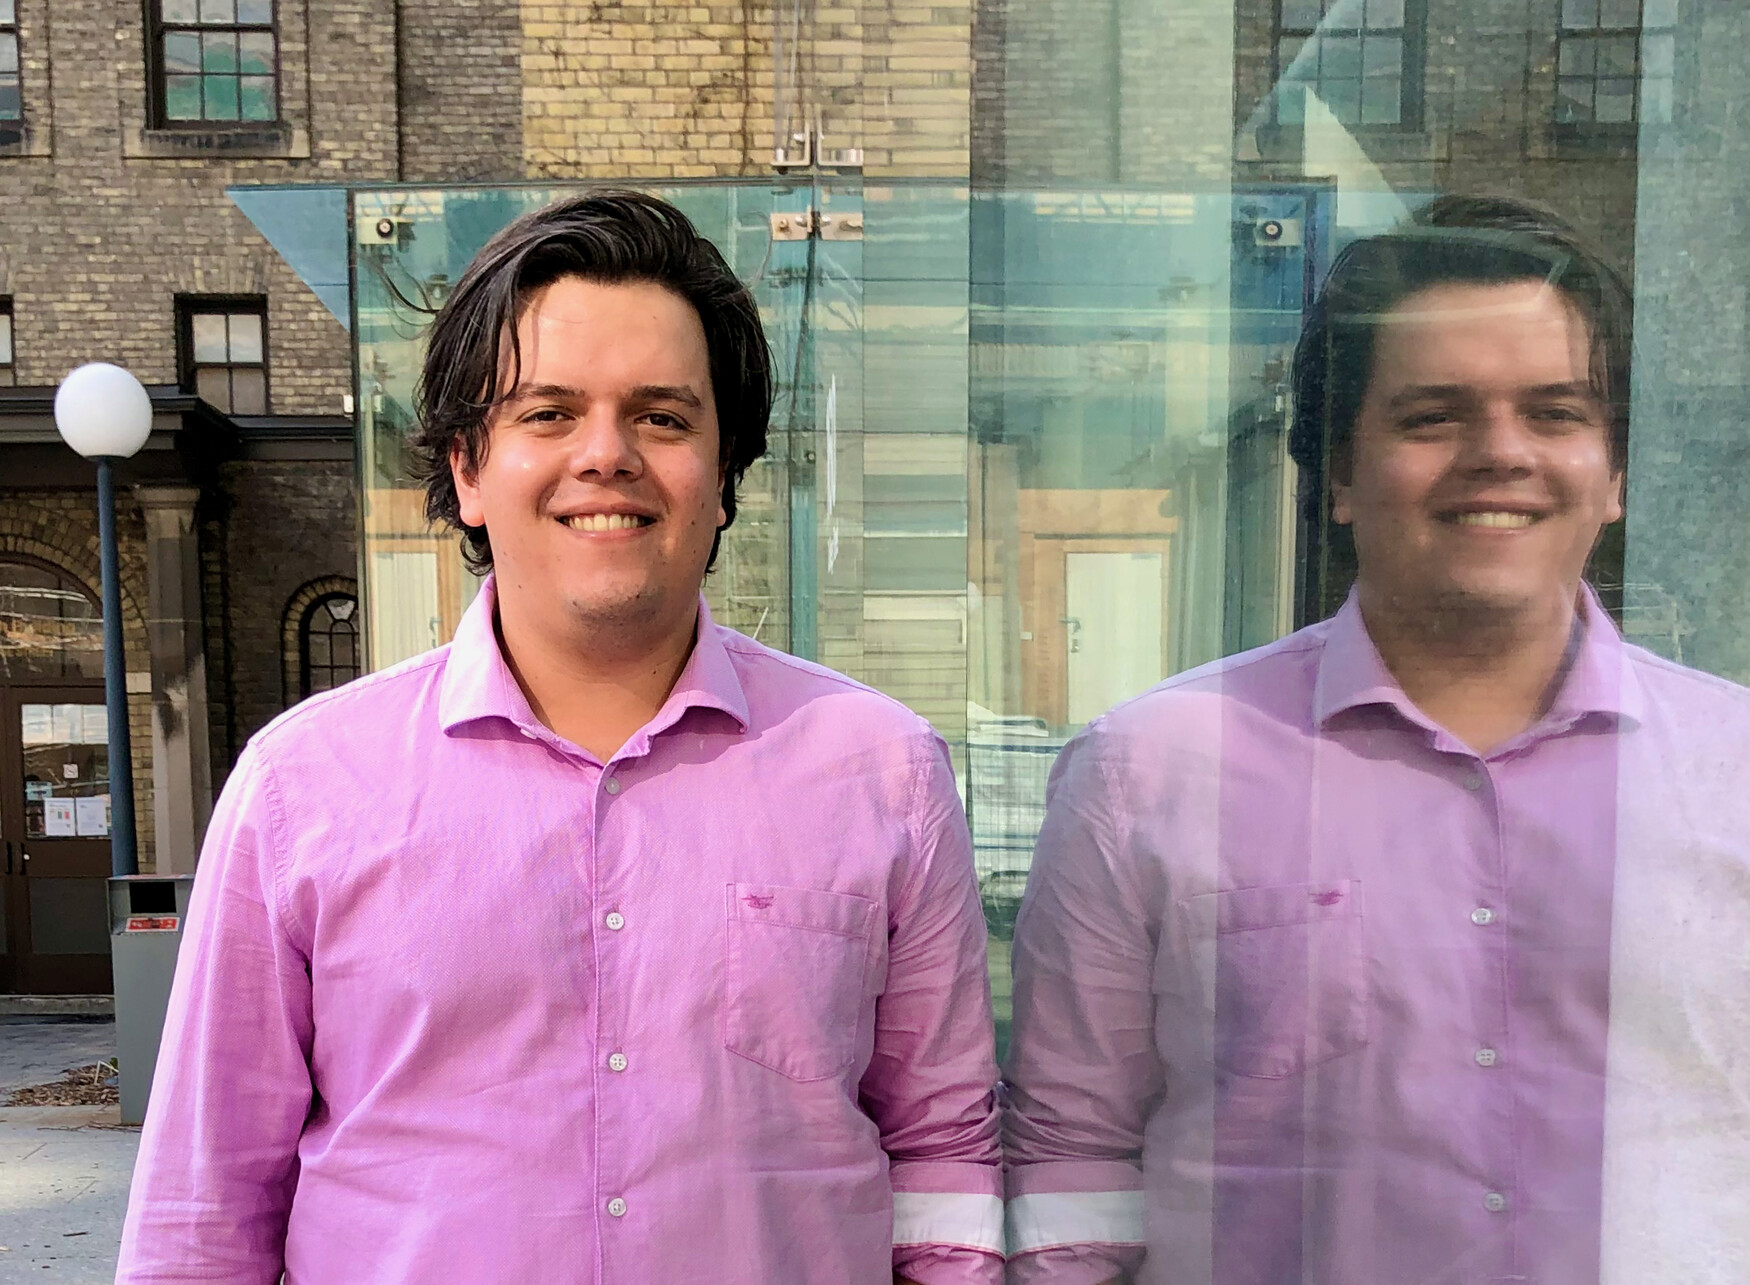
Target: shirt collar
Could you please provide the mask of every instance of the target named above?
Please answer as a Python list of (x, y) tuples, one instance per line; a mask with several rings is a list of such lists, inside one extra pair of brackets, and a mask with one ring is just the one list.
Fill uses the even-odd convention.
[[(1634, 725), (1641, 721), (1643, 695), (1623, 639), (1590, 585), (1582, 584), (1579, 612), (1583, 627), (1576, 655), (1549, 710), (1531, 733), (1546, 732), (1569, 726), (1588, 714), (1605, 714)], [(1385, 665), (1366, 630), (1355, 589), (1328, 625), (1315, 683), (1313, 712), (1317, 726), (1346, 710), (1371, 705), (1388, 705), (1416, 724), (1436, 730), (1411, 703)]]
[[(450, 646), (439, 698), (439, 723), (446, 734), (467, 723), (497, 718), (544, 736), (551, 736), (534, 714), (504, 658), (496, 632), (496, 581), (490, 573), (461, 619)], [(674, 725), (689, 708), (714, 708), (729, 714), (745, 732), (750, 724), (745, 692), (724, 641), (701, 593), (694, 648), (680, 676), (658, 714), (628, 742), (623, 753), (640, 753), (647, 748), (649, 738)]]

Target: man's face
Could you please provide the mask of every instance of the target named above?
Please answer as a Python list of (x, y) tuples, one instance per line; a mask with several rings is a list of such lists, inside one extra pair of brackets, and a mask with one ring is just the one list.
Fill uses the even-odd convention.
[(1507, 284), (1449, 284), (1423, 290), (1396, 307), (1377, 330), (1372, 375), (1354, 428), (1350, 477), (1333, 485), (1334, 519), (1353, 526), (1362, 587), (1385, 606), (1510, 616), (1571, 601), (1602, 526), (1621, 517), (1622, 475), (1611, 459), (1607, 409), (1590, 387), (1590, 338), (1584, 321), (1562, 293), (1535, 279)]
[(705, 337), (698, 314), (686, 300), (652, 283), (603, 284), (567, 276), (533, 294), (517, 327), (521, 361), (519, 384), (491, 414), (485, 462), (470, 476), (459, 442), (450, 455), (463, 521), (488, 530), (502, 602), (518, 598), (518, 610), (538, 628), (562, 636), (579, 625), (627, 629), (630, 641), (677, 623), (691, 614), (717, 530), (724, 522), (718, 427)]

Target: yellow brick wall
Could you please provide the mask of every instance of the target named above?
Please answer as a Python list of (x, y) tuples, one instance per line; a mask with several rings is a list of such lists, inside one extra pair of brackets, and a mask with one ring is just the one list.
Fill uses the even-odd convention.
[(768, 172), (779, 92), (800, 121), (819, 119), (828, 148), (863, 148), (868, 174), (960, 177), (969, 173), (973, 6), (968, 0), (933, 5), (912, 0), (862, 0), (804, 7), (797, 46), (775, 44), (778, 25), (788, 32), (791, 0), (772, 6), (714, 0), (689, 6), (608, 0), (591, 3), (522, 0), (523, 161), (529, 178), (719, 177)]

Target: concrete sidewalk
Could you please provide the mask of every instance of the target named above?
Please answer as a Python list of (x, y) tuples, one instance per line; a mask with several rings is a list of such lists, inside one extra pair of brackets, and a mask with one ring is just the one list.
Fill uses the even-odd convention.
[[(0, 1284), (107, 1285), (113, 1278), (130, 1178), (139, 1138), (138, 1130), (120, 1126), (117, 1106), (98, 1107), (0, 1107)], [(59, 1080), (62, 1070), (114, 1057), (114, 1023), (0, 1019), (0, 1102), (16, 1088)]]

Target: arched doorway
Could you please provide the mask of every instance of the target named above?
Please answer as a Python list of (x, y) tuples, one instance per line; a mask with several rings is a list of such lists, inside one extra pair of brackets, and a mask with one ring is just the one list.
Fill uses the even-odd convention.
[(109, 873), (109, 781), (100, 606), (87, 588), (68, 573), (41, 561), (10, 555), (0, 558), (0, 992), (61, 994), (104, 993), (111, 989), (106, 880)]

